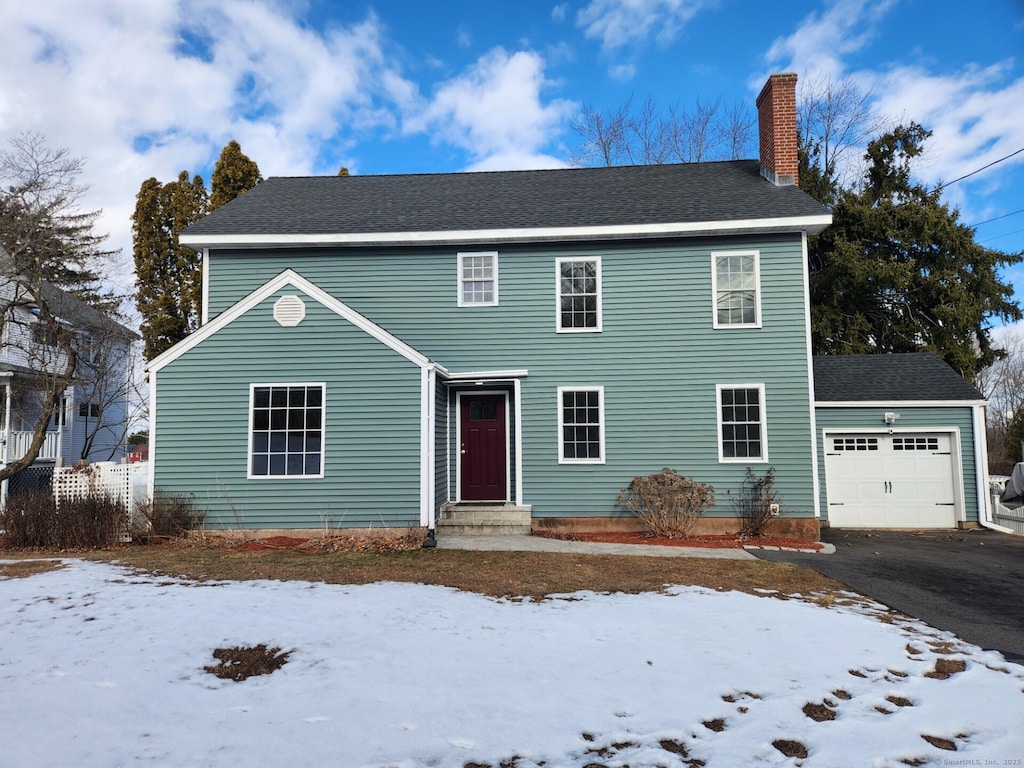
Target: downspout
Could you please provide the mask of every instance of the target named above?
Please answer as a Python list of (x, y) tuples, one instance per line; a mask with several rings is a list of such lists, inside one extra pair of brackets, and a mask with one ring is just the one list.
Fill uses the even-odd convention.
[(1000, 525), (994, 521), (993, 505), (993, 495), (990, 490), (988, 475), (987, 440), (987, 431), (985, 415), (985, 403), (974, 405), (972, 409), (972, 417), (974, 432), (976, 474), (979, 512), (978, 516), (979, 524), (983, 527), (1003, 533), (1014, 534), (1014, 530)]

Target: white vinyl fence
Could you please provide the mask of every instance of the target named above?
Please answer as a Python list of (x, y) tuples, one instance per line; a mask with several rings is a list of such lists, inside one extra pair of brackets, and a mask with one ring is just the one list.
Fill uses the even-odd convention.
[(148, 464), (144, 462), (121, 464), (110, 462), (100, 462), (82, 466), (55, 467), (53, 474), (53, 491), (57, 506), (64, 500), (71, 500), (99, 494), (107, 495), (121, 502), (128, 513), (128, 529), (130, 530), (139, 513), (139, 505), (147, 500), (147, 486)]
[(1000, 496), (1009, 478), (1005, 476), (992, 476), (989, 483), (993, 515), (993, 522), (1018, 534), (1024, 534), (1024, 507), (1008, 507), (1003, 505), (1000, 500)]

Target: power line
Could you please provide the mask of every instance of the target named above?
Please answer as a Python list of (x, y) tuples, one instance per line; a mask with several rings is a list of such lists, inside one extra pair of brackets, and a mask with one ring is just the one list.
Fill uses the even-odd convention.
[(993, 240), (1024, 232), (1024, 229), (1021, 229), (1013, 231), (987, 238), (977, 242), (982, 243), (989, 242)]
[(1024, 152), (1024, 146), (1016, 151), (1009, 154), (967, 174), (944, 184), (940, 184), (937, 189), (942, 189), (972, 176), (978, 173), (1015, 156), (1020, 153)]
[(1019, 214), (1024, 212), (1024, 208), (1016, 211), (1009, 213), (973, 224), (972, 227), (976, 227), (1002, 219), (1010, 216)]

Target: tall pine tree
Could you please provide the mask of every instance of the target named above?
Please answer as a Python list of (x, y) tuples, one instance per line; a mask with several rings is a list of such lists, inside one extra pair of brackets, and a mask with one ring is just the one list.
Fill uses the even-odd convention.
[(897, 127), (869, 143), (865, 157), (867, 168), (857, 188), (842, 188), (818, 173), (806, 176), (812, 194), (828, 190), (833, 208), (833, 224), (822, 234), (809, 239), (812, 335), (816, 354), (932, 351), (973, 382), (978, 371), (992, 363), (999, 355), (988, 332), (992, 318), (1017, 321), (1022, 316), (1011, 286), (1000, 278), (1001, 269), (1020, 262), (1024, 254), (1008, 254), (985, 248), (975, 241), (973, 229), (959, 222), (959, 213), (941, 202), (941, 188), (929, 189), (913, 180), (912, 167), (930, 133), (916, 123)]
[(232, 139), (222, 151), (211, 178), (211, 191), (208, 210), (213, 211), (261, 183), (263, 179), (257, 164), (243, 153), (238, 142)]
[(188, 171), (182, 171), (177, 180), (164, 184), (152, 177), (141, 185), (132, 219), (137, 292), (136, 303), (143, 319), (141, 328), (144, 344), (144, 358), (150, 360), (198, 328), (201, 315), (201, 255), (191, 249), (180, 245), (178, 239), (180, 232), (206, 214), (210, 205), (203, 179), (197, 175), (190, 180)]

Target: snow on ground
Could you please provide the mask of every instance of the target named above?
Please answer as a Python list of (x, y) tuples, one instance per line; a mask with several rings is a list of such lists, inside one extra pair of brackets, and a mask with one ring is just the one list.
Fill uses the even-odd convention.
[[(801, 765), (813, 766), (1020, 765), (1024, 757), (1024, 668), (917, 621), (891, 617), (883, 607), (858, 601), (825, 607), (808, 602), (679, 587), (662, 594), (573, 594), (543, 601), (499, 600), (440, 587), (396, 583), (350, 586), (268, 581), (201, 583), (142, 575), (108, 564), (67, 560), (64, 569), (0, 583), (0, 766), (105, 768), (140, 763), (162, 766), (372, 766), (460, 768), (469, 764), (497, 766), (678, 766)], [(294, 650), (285, 666), (271, 674), (236, 682), (204, 673), (215, 648), (263, 644)], [(926, 677), (940, 659), (963, 659), (967, 669), (944, 679)], [(836, 719), (819, 723), (803, 713), (806, 703), (832, 703)], [(786, 757), (772, 742), (799, 741), (809, 758)], [(945, 738), (956, 752), (935, 747), (921, 736)]]

